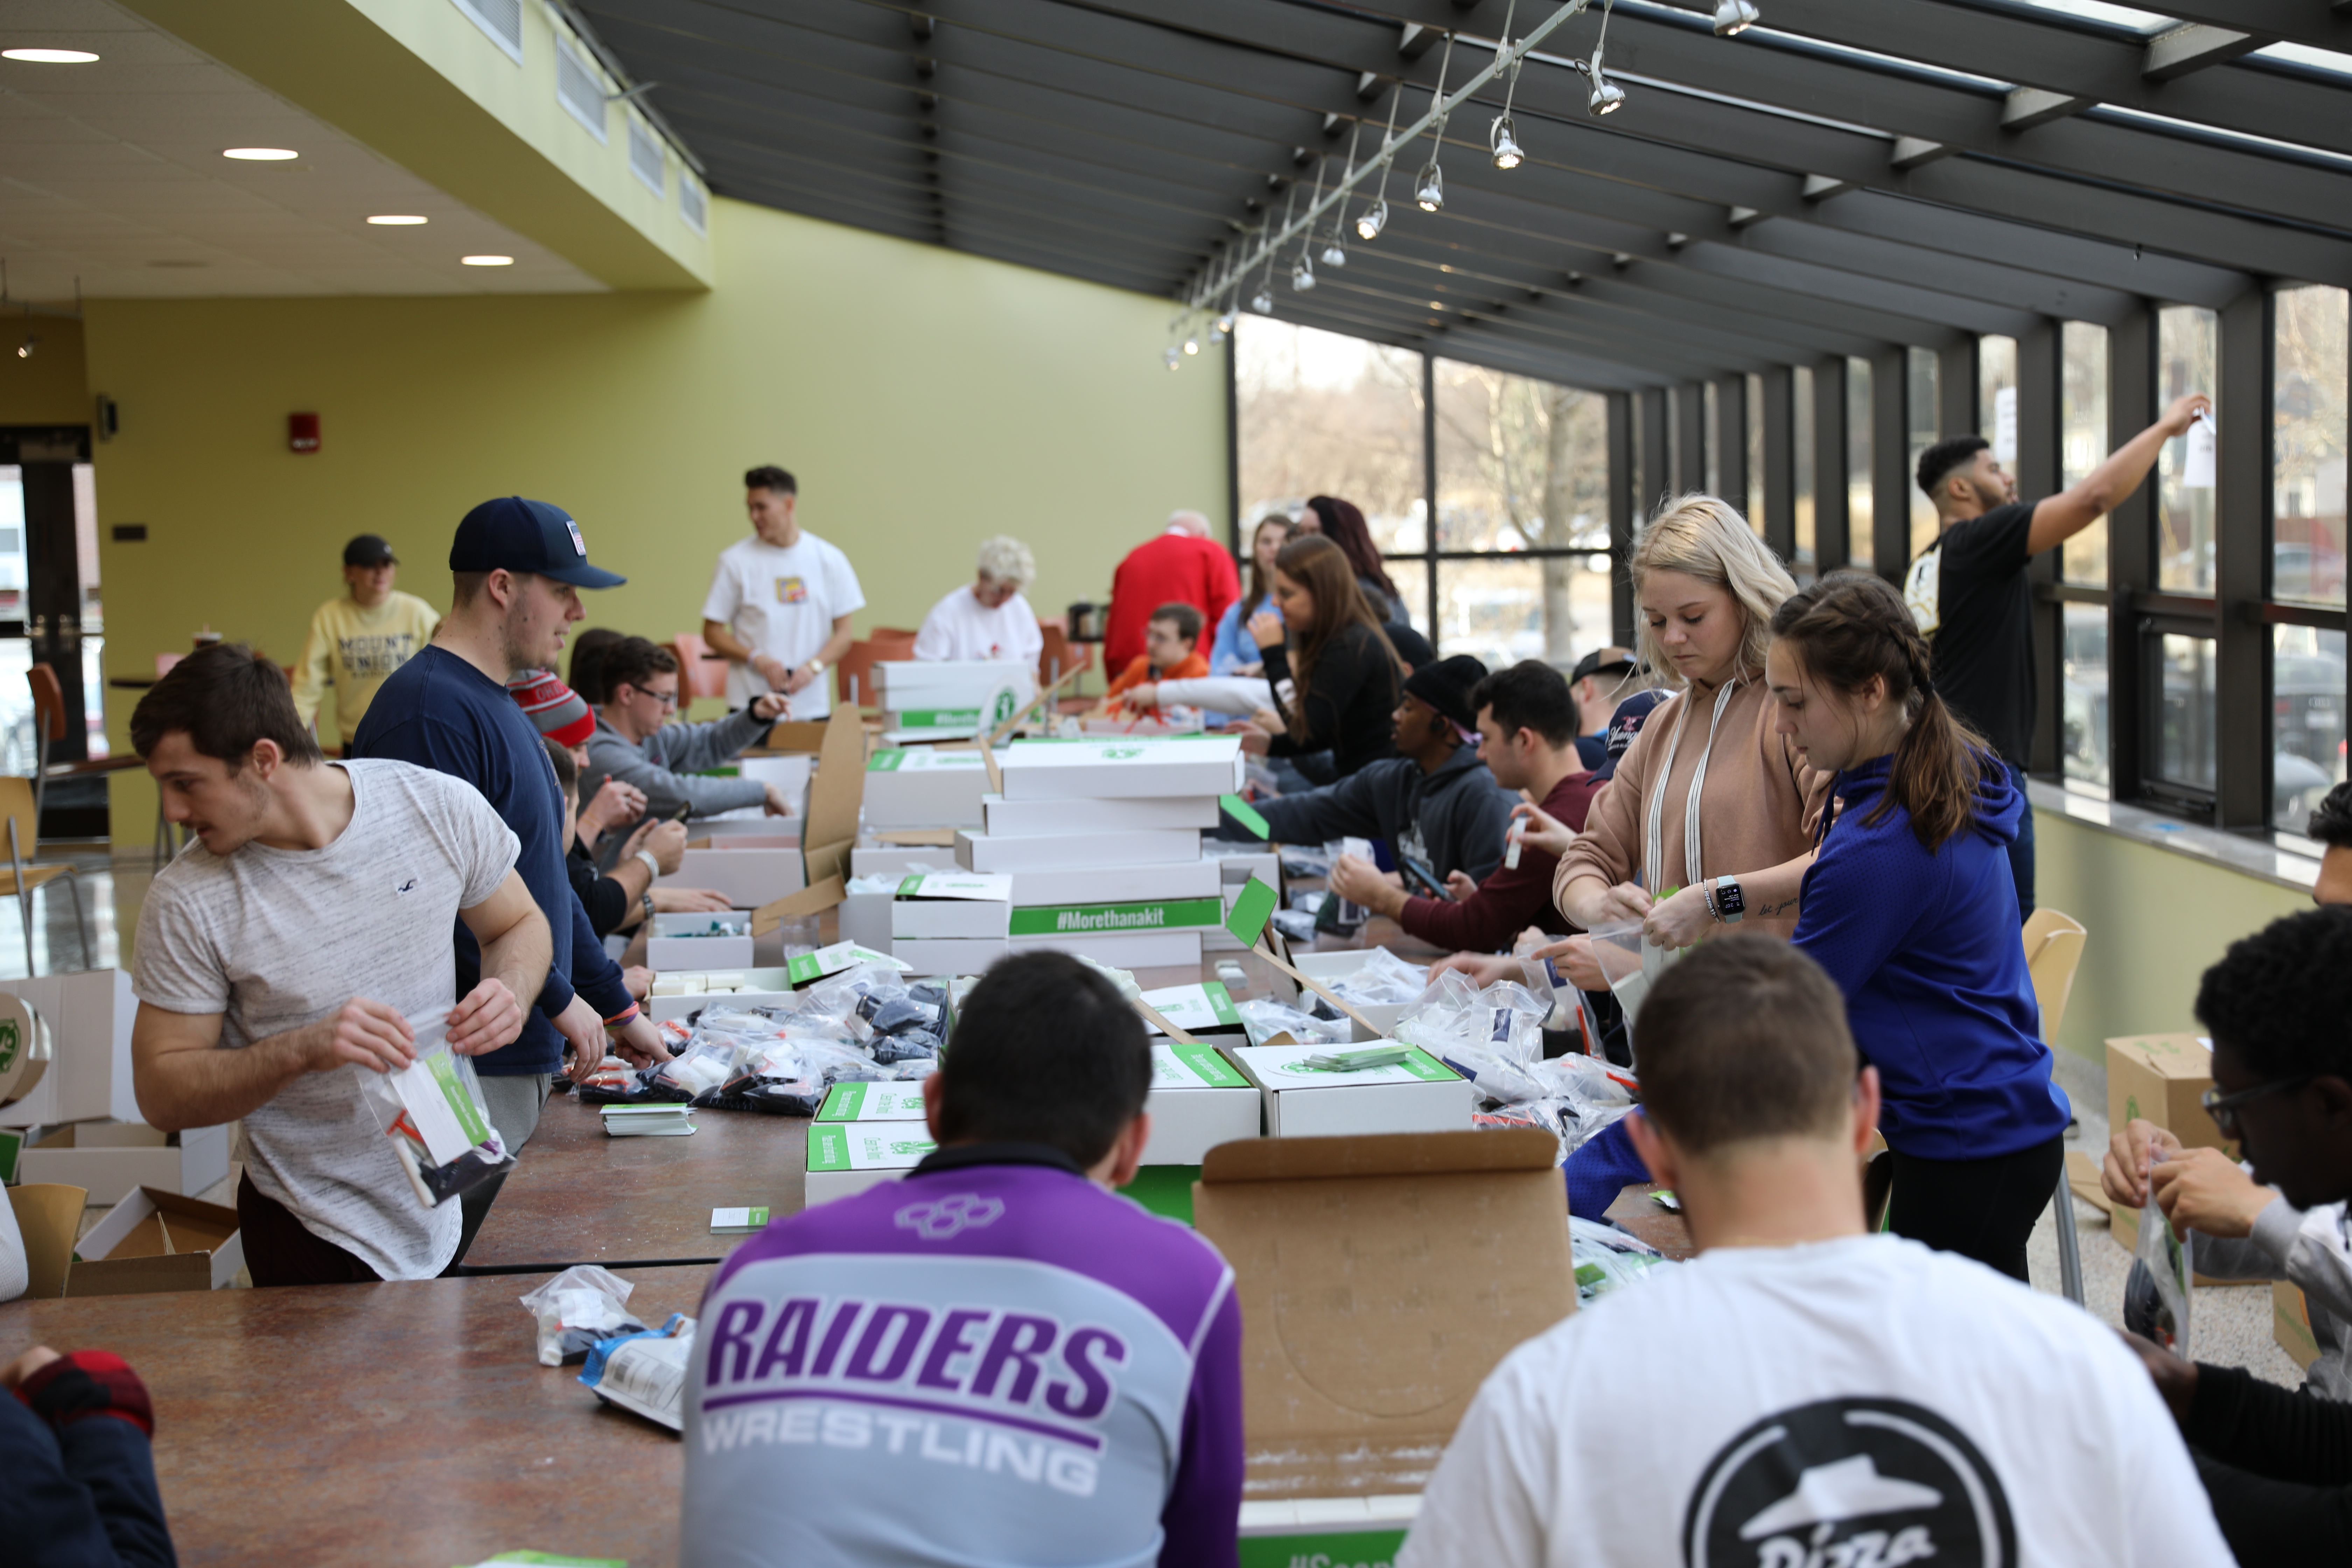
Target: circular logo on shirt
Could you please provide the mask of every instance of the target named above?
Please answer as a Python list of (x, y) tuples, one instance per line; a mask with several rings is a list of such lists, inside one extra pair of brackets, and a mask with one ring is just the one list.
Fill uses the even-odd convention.
[(2018, 1552), (2014, 1524), (1999, 1479), (1972, 1443), (1946, 1419), (1917, 1405), (1895, 1399), (1848, 1398), (1812, 1404), (1760, 1419), (1726, 1444), (1707, 1464), (1689, 1506), (1684, 1525), (1684, 1555), (1688, 1568), (1807, 1568), (1833, 1563), (1885, 1568), (1932, 1560), (1937, 1568), (2012, 1568)]
[(1005, 1212), (1002, 1199), (972, 1194), (957, 1194), (934, 1201), (909, 1205), (895, 1212), (894, 1223), (898, 1227), (909, 1229), (926, 1240), (949, 1240), (967, 1229), (982, 1228), (994, 1223)]

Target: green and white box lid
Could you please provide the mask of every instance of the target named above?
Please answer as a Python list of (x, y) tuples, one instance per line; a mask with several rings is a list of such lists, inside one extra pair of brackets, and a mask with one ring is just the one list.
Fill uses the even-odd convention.
[(790, 958), (785, 968), (790, 984), (797, 985), (865, 963), (875, 963), (893, 966), (903, 973), (911, 971), (912, 965), (854, 942), (842, 942)]
[(926, 1114), (920, 1080), (885, 1082), (844, 1082), (831, 1088), (814, 1120), (823, 1122), (924, 1121)]
[(810, 1126), (805, 1169), (812, 1173), (910, 1169), (937, 1147), (925, 1132), (904, 1123), (861, 1123), (821, 1122)]
[(909, 875), (901, 881), (893, 897), (899, 900), (948, 900), (1011, 902), (1013, 879), (1010, 874), (958, 872)]
[[(1141, 1000), (1179, 1029), (1194, 1034), (1243, 1028), (1244, 1023), (1223, 984), (1211, 981), (1141, 992)], [(1160, 1030), (1147, 1020), (1147, 1031), (1157, 1035)]]
[(1150, 1045), (1153, 1068), (1152, 1089), (1251, 1089), (1248, 1080), (1213, 1047), (1204, 1045), (1157, 1040)]
[(1355, 1045), (1307, 1045), (1239, 1047), (1234, 1052), (1264, 1086), (1276, 1090), (1345, 1087), (1368, 1084), (1462, 1081), (1461, 1077), (1422, 1048), (1394, 1041), (1376, 1041)]

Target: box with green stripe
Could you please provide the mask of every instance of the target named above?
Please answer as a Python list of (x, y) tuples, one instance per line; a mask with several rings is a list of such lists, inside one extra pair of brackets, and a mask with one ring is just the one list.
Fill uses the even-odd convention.
[(1151, 1046), (1153, 1078), (1145, 1110), (1151, 1119), (1150, 1135), (1142, 1158), (1146, 1165), (1196, 1165), (1217, 1144), (1261, 1136), (1263, 1124), (1262, 1095), (1213, 1046), (1155, 1038)]
[(1226, 1046), (1223, 1054), (1262, 1092), (1267, 1136), (1288, 1137), (1469, 1130), (1475, 1094), (1471, 1083), (1421, 1048), (1395, 1040), (1347, 1045)]

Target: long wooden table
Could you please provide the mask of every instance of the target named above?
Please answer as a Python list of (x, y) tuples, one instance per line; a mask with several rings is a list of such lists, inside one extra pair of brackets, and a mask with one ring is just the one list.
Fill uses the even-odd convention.
[[(154, 1453), (166, 1513), (184, 1565), (467, 1565), (513, 1548), (625, 1560), (635, 1568), (675, 1563), (683, 1452), (672, 1433), (604, 1404), (576, 1380), (578, 1368), (538, 1365), (531, 1317), (516, 1301), (544, 1277), (509, 1275), (399, 1284), (256, 1289), (22, 1301), (0, 1306), (0, 1352), (44, 1343), (57, 1350), (107, 1349), (123, 1356), (148, 1384), (158, 1415)], [(697, 1308), (709, 1268), (637, 1270), (630, 1309), (650, 1325)]]

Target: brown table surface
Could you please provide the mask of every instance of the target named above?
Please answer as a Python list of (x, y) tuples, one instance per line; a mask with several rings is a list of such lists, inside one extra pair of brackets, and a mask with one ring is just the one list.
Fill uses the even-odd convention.
[[(673, 1433), (604, 1404), (576, 1381), (577, 1368), (538, 1365), (530, 1317), (516, 1301), (542, 1277), (510, 1275), (397, 1284), (230, 1290), (24, 1301), (0, 1306), (0, 1351), (43, 1343), (61, 1351), (104, 1348), (123, 1356), (148, 1383), (159, 1417), (153, 1457), (180, 1562), (184, 1564), (396, 1564), (449, 1568), (518, 1548), (628, 1561), (634, 1568), (675, 1563), (683, 1450)], [(631, 1310), (650, 1324), (697, 1307), (709, 1269), (683, 1268), (634, 1272)]]
[(1642, 1182), (1626, 1185), (1603, 1215), (1672, 1259), (1682, 1262), (1696, 1255), (1685, 1216), (1679, 1212), (1669, 1210), (1653, 1200), (1651, 1194), (1664, 1189), (1654, 1183)]

